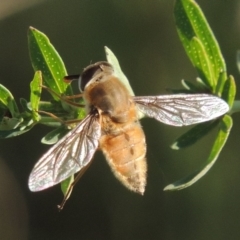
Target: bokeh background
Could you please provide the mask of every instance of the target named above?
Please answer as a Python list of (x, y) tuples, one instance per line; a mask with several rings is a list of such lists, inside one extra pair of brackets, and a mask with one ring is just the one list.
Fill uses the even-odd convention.
[[(148, 181), (145, 195), (142, 197), (127, 190), (115, 179), (101, 153), (97, 153), (91, 166), (74, 189), (73, 193), (63, 211), (59, 213), (56, 206), (61, 202), (62, 196), (59, 186), (37, 193), (30, 193), (27, 184), (29, 174), (34, 164), (48, 148), (40, 143), (40, 139), (52, 129), (38, 125), (29, 132), (18, 137), (0, 141), (0, 239), (50, 239), (77, 239), (96, 240), (121, 239), (206, 240), (240, 239), (240, 233), (240, 173), (240, 159), (239, 155), (240, 129), (238, 125), (240, 117), (237, 113), (234, 117), (234, 126), (229, 139), (216, 164), (206, 176), (190, 188), (177, 192), (162, 192), (165, 186), (197, 169), (207, 158), (217, 131), (212, 133), (190, 148), (180, 151), (173, 151), (169, 147), (173, 140), (188, 129), (166, 126), (151, 119), (143, 119), (142, 124), (147, 137)], [(164, 94), (167, 87), (179, 88), (181, 79), (194, 81), (197, 76), (181, 45), (176, 32), (173, 15), (173, 1), (165, 0), (138, 1), (98, 0), (47, 0), (10, 0), (0, 2), (0, 82), (11, 90), (17, 101), (22, 97), (28, 99), (29, 93), (29, 84), (33, 76), (33, 72), (29, 58), (27, 42), (27, 31), (29, 26), (33, 26), (47, 35), (62, 57), (70, 74), (79, 73), (85, 66), (96, 61), (105, 60), (104, 45), (108, 46), (117, 56), (123, 70), (130, 80), (136, 95), (149, 95)], [(227, 63), (228, 73), (234, 75), (238, 87), (239, 73), (236, 66), (236, 52), (240, 45), (240, 0), (220, 1), (198, 0), (217, 38)]]

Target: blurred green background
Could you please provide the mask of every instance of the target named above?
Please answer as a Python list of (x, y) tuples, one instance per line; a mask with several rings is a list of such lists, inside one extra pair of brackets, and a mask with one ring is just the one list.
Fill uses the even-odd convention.
[[(41, 144), (40, 139), (51, 129), (41, 126), (37, 126), (29, 132), (19, 137), (0, 141), (0, 239), (90, 239), (119, 239), (210, 240), (240, 239), (240, 189), (238, 185), (240, 181), (240, 159), (239, 155), (240, 129), (236, 124), (240, 119), (240, 115), (235, 115), (233, 131), (215, 166), (206, 176), (193, 186), (185, 190), (171, 193), (161, 191), (166, 185), (194, 171), (207, 159), (216, 132), (213, 132), (191, 148), (180, 151), (173, 151), (169, 147), (173, 140), (188, 129), (166, 126), (151, 119), (143, 119), (142, 124), (147, 137), (148, 181), (145, 195), (142, 197), (127, 190), (115, 179), (101, 153), (97, 153), (91, 166), (74, 189), (73, 193), (62, 212), (59, 213), (56, 206), (61, 202), (62, 196), (59, 186), (37, 193), (31, 193), (28, 189), (27, 182), (29, 174), (34, 164), (49, 147)], [(86, 66), (96, 61), (105, 60), (104, 45), (108, 46), (116, 55), (124, 72), (128, 77), (136, 95), (149, 95), (166, 94), (166, 87), (179, 88), (181, 79), (194, 81), (197, 76), (181, 45), (176, 32), (173, 15), (173, 1), (165, 0), (138, 1), (98, 0), (64, 0), (13, 0), (0, 2), (0, 82), (11, 90), (17, 101), (22, 97), (29, 99), (29, 84), (33, 76), (33, 72), (28, 54), (27, 39), (28, 26), (33, 26), (47, 35), (62, 57), (70, 74), (79, 73)], [(240, 46), (240, 0), (220, 1), (199, 0), (198, 2), (205, 14), (219, 43), (226, 61), (229, 74), (234, 76), (238, 85), (239, 74), (236, 65), (236, 51)]]

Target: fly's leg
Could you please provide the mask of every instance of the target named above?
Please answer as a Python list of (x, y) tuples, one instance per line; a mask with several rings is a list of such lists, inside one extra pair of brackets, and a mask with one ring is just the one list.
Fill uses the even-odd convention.
[(69, 104), (76, 107), (80, 107), (81, 108), (86, 106), (83, 104), (79, 104), (74, 102), (68, 99), (73, 99), (82, 98), (83, 94), (81, 93), (76, 95), (68, 96), (62, 96), (57, 93), (51, 89), (46, 86), (42, 85), (40, 86), (45, 89), (52, 94), (56, 95), (57, 97), (63, 101), (64, 101)]
[(60, 118), (54, 114), (52, 113), (40, 110), (36, 111), (39, 113), (41, 113), (47, 115), (59, 122), (63, 124), (63, 125), (67, 125), (80, 122), (83, 120), (81, 119), (65, 120), (65, 121)]
[(80, 171), (77, 175), (73, 182), (72, 182), (68, 188), (67, 192), (66, 192), (62, 201), (60, 205), (57, 206), (60, 212), (62, 210), (66, 202), (70, 196), (73, 189), (73, 188), (78, 181), (83, 175), (90, 165), (90, 164), (92, 161), (90, 163), (80, 170)]

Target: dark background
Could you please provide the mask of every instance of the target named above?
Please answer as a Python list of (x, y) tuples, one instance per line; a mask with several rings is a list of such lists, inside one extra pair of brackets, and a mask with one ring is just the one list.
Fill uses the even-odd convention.
[[(61, 202), (62, 196), (59, 186), (37, 193), (30, 193), (27, 184), (29, 174), (34, 164), (48, 148), (40, 143), (40, 139), (51, 129), (41, 126), (37, 126), (29, 132), (19, 137), (0, 141), (0, 239), (100, 239), (120, 239), (209, 240), (239, 239), (240, 235), (240, 173), (239, 145), (240, 139), (240, 129), (236, 124), (240, 119), (239, 115), (234, 115), (235, 126), (225, 147), (213, 169), (200, 181), (186, 190), (171, 193), (162, 191), (165, 186), (197, 169), (207, 158), (216, 133), (214, 132), (189, 149), (178, 151), (171, 150), (169, 146), (177, 136), (185, 132), (188, 128), (177, 128), (166, 126), (151, 119), (143, 119), (142, 124), (146, 134), (148, 150), (147, 156), (149, 168), (146, 192), (143, 197), (128, 191), (115, 179), (101, 153), (96, 154), (92, 165), (75, 188), (63, 211), (59, 213), (56, 206)], [(167, 87), (180, 87), (180, 79), (194, 80), (197, 76), (181, 45), (175, 28), (173, 14), (173, 1), (166, 0), (158, 1), (79, 0), (66, 1), (62, 0), (34, 1), (14, 0), (7, 5), (0, 3), (0, 82), (11, 90), (17, 101), (22, 97), (29, 99), (29, 84), (33, 76), (33, 72), (28, 54), (27, 39), (28, 26), (33, 26), (46, 34), (63, 58), (69, 73), (77, 73), (90, 63), (105, 59), (104, 46), (108, 46), (117, 56), (123, 70), (128, 77), (136, 95), (149, 95), (164, 94)], [(219, 43), (227, 63), (228, 73), (234, 76), (238, 85), (239, 74), (236, 65), (236, 51), (240, 46), (240, 4), (238, 0), (226, 1), (198, 0)]]

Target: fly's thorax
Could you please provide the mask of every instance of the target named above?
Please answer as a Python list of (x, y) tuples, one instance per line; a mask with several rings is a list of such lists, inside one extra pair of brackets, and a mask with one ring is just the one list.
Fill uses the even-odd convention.
[(124, 122), (128, 121), (128, 113), (134, 103), (131, 96), (130, 96), (128, 91), (122, 82), (117, 78), (113, 75), (102, 75), (100, 79), (91, 83), (85, 88), (84, 95), (85, 100), (88, 105), (97, 108), (100, 114), (106, 115), (110, 116), (111, 119), (116, 122)]
[(100, 116), (100, 120), (102, 132), (103, 135), (115, 135), (115, 136), (122, 133), (126, 131), (134, 125), (136, 124), (134, 123), (138, 123), (136, 107), (134, 103), (132, 103), (127, 111), (120, 115), (116, 118), (109, 115), (110, 114), (101, 113)]

